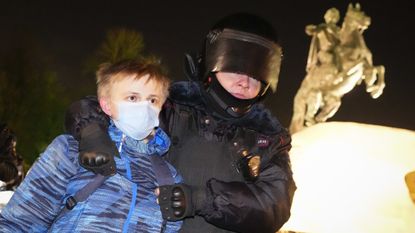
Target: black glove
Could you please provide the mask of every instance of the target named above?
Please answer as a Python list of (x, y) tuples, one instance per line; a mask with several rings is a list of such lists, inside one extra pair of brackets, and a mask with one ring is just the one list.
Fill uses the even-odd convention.
[(115, 145), (109, 137), (107, 129), (109, 118), (101, 109), (97, 99), (95, 96), (88, 96), (71, 104), (67, 110), (65, 116), (65, 132), (72, 135), (79, 143), (79, 162), (82, 167), (95, 173), (105, 176), (113, 175), (116, 172), (115, 163), (113, 156), (118, 156), (118, 151)]
[(116, 174), (116, 167), (115, 163), (114, 156), (119, 156), (119, 153), (114, 143), (110, 138), (106, 127), (96, 123), (92, 123), (81, 130), (81, 135), (79, 147), (79, 161), (80, 165), (86, 169), (98, 174), (105, 176), (110, 176)]
[(170, 221), (177, 221), (182, 219), (186, 217), (194, 216), (198, 211), (201, 207), (205, 200), (205, 190), (201, 189), (192, 188), (185, 184), (176, 184), (174, 185), (165, 185), (159, 187), (160, 193), (158, 198), (161, 211), (164, 219)]

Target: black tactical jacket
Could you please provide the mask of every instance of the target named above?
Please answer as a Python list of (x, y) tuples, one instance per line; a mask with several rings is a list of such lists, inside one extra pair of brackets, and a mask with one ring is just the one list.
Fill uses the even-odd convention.
[(171, 86), (170, 96), (161, 113), (162, 126), (171, 137), (172, 144), (167, 158), (176, 168), (183, 177), (185, 182), (198, 192), (198, 202), (202, 202), (202, 208), (196, 211), (197, 216), (185, 219), (181, 232), (215, 233), (226, 232), (275, 233), (289, 219), (292, 200), (296, 187), (293, 180), (288, 151), (291, 147), (291, 138), (287, 131), (269, 111), (260, 104), (255, 105), (251, 111), (242, 118), (224, 119), (206, 107), (204, 93), (195, 82), (177, 82)]

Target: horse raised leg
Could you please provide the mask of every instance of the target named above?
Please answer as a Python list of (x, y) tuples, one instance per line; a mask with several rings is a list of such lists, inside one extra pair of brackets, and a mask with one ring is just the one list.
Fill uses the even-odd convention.
[(366, 66), (365, 68), (364, 75), (364, 79), (366, 86), (366, 91), (375, 99), (379, 97), (383, 92), (383, 90), (385, 86), (385, 82), (384, 78), (385, 70), (384, 66), (380, 65), (381, 66), (374, 66), (376, 67), (370, 66)]

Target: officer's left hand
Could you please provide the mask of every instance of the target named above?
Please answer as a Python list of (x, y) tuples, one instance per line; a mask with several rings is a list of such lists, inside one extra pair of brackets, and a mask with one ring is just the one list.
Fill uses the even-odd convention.
[(192, 191), (189, 185), (182, 184), (177, 184), (173, 185), (168, 185), (160, 186), (158, 192), (156, 189), (156, 194), (158, 193), (158, 202), (164, 219), (170, 221), (177, 221), (190, 216), (194, 216), (194, 206), (192, 200)]

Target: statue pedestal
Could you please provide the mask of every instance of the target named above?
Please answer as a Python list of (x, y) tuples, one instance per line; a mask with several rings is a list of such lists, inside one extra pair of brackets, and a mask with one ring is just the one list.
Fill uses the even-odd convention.
[(293, 147), (290, 153), (295, 180), (298, 188), (295, 194), (290, 219), (281, 229), (302, 232), (314, 232), (318, 233), (327, 232), (379, 233), (402, 232), (408, 233), (415, 232), (415, 205), (412, 201), (405, 180), (405, 175), (415, 170), (415, 131), (372, 125), (347, 122), (331, 122), (317, 124), (292, 135), (293, 139), (292, 143)]

